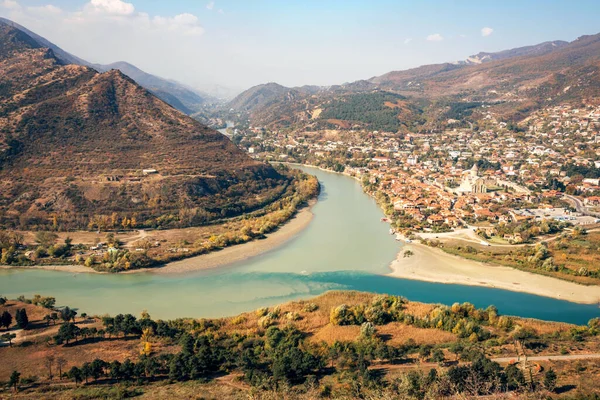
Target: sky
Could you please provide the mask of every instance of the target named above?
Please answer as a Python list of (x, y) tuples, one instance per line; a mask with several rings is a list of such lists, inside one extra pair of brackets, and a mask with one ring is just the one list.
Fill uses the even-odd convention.
[(340, 84), (422, 65), (460, 60), (482, 51), (496, 51), (554, 40), (573, 40), (582, 35), (600, 33), (600, 0), (572, 0), (434, 1), (347, 0), (0, 0), (0, 15), (21, 24), (71, 53), (90, 62), (106, 64), (124, 60), (150, 73), (201, 88), (218, 85), (239, 91), (261, 83), (275, 82), (288, 86)]

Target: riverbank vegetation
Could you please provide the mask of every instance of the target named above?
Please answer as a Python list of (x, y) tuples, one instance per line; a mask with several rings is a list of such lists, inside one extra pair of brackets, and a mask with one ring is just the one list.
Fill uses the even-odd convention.
[[(582, 398), (599, 394), (593, 380), (599, 371), (598, 365), (584, 359), (559, 361), (527, 361), (527, 357), (541, 354), (548, 355), (590, 354), (600, 352), (600, 323), (596, 318), (584, 326), (537, 321), (499, 315), (495, 307), (479, 309), (468, 303), (445, 306), (410, 302), (402, 297), (351, 292), (331, 292), (309, 301), (299, 301), (246, 313), (231, 318), (154, 320), (145, 312), (138, 318), (132, 315), (90, 316), (65, 308), (35, 306), (33, 299), (9, 300), (0, 308), (10, 314), (26, 310), (30, 324), (23, 330), (11, 324), (9, 332), (15, 332), (11, 345), (0, 348), (0, 379), (5, 393), (23, 397), (84, 398), (141, 396), (145, 398), (180, 398), (195, 390), (208, 398), (275, 398), (304, 399), (327, 398), (425, 398), (487, 396), (494, 398), (507, 395), (518, 396)], [(59, 316), (56, 321), (46, 317), (53, 314)], [(47, 298), (36, 296), (37, 304)]]
[[(260, 209), (241, 216), (214, 221), (208, 224), (181, 229), (129, 230), (136, 218), (123, 218), (124, 224), (119, 223), (120, 218), (115, 215), (113, 225), (103, 225), (104, 233), (99, 232), (97, 225), (93, 225), (90, 232), (40, 232), (0, 231), (1, 264), (15, 266), (74, 264), (92, 268), (98, 271), (115, 272), (145, 268), (156, 267), (172, 261), (208, 253), (230, 246), (260, 239), (294, 217), (297, 212), (319, 194), (319, 183), (315, 177), (280, 165), (280, 171), (291, 177), (290, 183), (277, 199)], [(176, 217), (180, 221), (188, 217), (180, 212)], [(194, 225), (193, 217), (189, 224)]]
[(449, 243), (441, 243), (437, 241), (428, 241), (430, 245), (439, 247), (446, 252), (473, 260), (507, 266), (574, 282), (582, 284), (595, 285), (600, 284), (600, 232), (592, 232), (588, 233), (582, 229), (575, 229), (569, 232), (564, 232), (553, 240), (538, 243), (534, 245), (515, 247), (495, 247), (491, 248)]

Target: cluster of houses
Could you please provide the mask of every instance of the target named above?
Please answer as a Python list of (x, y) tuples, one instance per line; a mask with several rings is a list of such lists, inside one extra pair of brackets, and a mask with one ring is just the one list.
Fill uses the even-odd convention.
[[(392, 201), (395, 210), (415, 220), (415, 225), (424, 229), (442, 225), (455, 228), (474, 221), (486, 221), (491, 224), (522, 221), (532, 216), (515, 210), (559, 208), (566, 205), (563, 198), (564, 191), (581, 196), (587, 207), (600, 207), (600, 176), (570, 176), (567, 166), (574, 165), (600, 169), (600, 105), (586, 104), (579, 107), (563, 105), (534, 112), (515, 128), (490, 111), (478, 123), (478, 129), (453, 127), (458, 125), (449, 120), (445, 130), (438, 132), (403, 134), (365, 131), (289, 132), (269, 131), (261, 128), (243, 133), (242, 146), (252, 150), (253, 157), (265, 160), (286, 160), (327, 166), (327, 160), (343, 161), (346, 173), (358, 176), (367, 174)], [(583, 224), (592, 221), (564, 212), (558, 218)]]

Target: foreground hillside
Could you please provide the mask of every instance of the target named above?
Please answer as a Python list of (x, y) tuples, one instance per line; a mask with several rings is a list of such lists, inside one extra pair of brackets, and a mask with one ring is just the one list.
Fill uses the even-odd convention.
[(501, 316), (493, 306), (483, 310), (466, 303), (450, 307), (410, 302), (400, 297), (352, 292), (331, 292), (312, 300), (296, 302), (221, 319), (155, 321), (145, 312), (139, 319), (131, 315), (96, 317), (55, 305), (55, 298), (36, 296), (32, 299), (2, 300), (0, 314), (14, 316), (3, 339), (7, 342), (0, 350), (0, 382), (4, 382), (4, 395), (12, 394), (13, 398), (91, 398), (136, 397), (152, 399), (201, 397), (212, 399), (231, 399), (400, 398), (415, 399), (448, 397), (459, 398), (593, 398), (598, 395), (597, 377), (600, 372), (598, 335), (600, 326), (596, 318), (586, 327)]
[(291, 178), (281, 175), (268, 165), (254, 161), (241, 152), (224, 136), (202, 125), (166, 104), (117, 70), (101, 74), (88, 67), (63, 64), (52, 51), (18, 29), (0, 23), (0, 227), (28, 229), (65, 229), (86, 228), (100, 219), (135, 220), (138, 227), (183, 227), (234, 216), (261, 208), (276, 200), (287, 189)]

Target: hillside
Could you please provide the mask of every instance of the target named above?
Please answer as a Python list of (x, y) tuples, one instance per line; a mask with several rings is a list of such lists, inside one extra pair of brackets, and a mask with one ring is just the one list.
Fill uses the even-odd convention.
[(181, 111), (187, 114), (191, 114), (200, 110), (206, 99), (201, 96), (197, 93), (176, 82), (167, 80), (145, 72), (131, 64), (124, 62), (118, 62), (106, 65), (94, 65), (94, 67), (101, 72), (105, 72), (114, 69), (118, 70), (135, 81), (141, 86), (149, 90), (159, 98), (169, 104)]
[[(11, 398), (125, 398), (159, 399), (196, 398), (200, 392), (205, 399), (286, 399), (311, 400), (321, 398), (347, 399), (532, 398), (596, 399), (599, 393), (597, 382), (600, 320), (592, 318), (586, 327), (499, 315), (495, 306), (479, 309), (468, 303), (449, 306), (411, 302), (401, 297), (353, 292), (330, 292), (307, 301), (299, 301), (249, 312), (231, 318), (155, 320), (144, 310), (139, 318), (131, 314), (92, 316), (68, 307), (56, 307), (56, 298), (36, 295), (32, 298), (4, 299), (0, 309), (3, 315), (10, 314), (7, 330), (0, 338), (6, 345), (0, 348), (0, 396), (7, 395)], [(11, 396), (7, 384), (14, 370), (21, 375), (15, 386), (20, 390)], [(23, 324), (23, 312), (28, 316), (27, 324)], [(21, 316), (19, 326), (16, 321), (17, 311)]]
[(177, 82), (168, 80), (154, 75), (149, 74), (130, 64), (125, 62), (118, 62), (106, 65), (91, 63), (67, 52), (48, 40), (33, 32), (23, 26), (5, 18), (0, 17), (0, 25), (7, 25), (21, 31), (32, 38), (43, 47), (51, 49), (55, 57), (63, 64), (72, 64), (82, 66), (90, 67), (100, 72), (105, 72), (115, 69), (119, 70), (124, 74), (130, 77), (140, 85), (150, 91), (162, 100), (179, 110), (189, 115), (199, 111), (207, 100), (209, 100), (209, 96), (200, 94), (196, 91), (192, 90)]
[[(486, 105), (507, 120), (520, 121), (532, 111), (550, 105), (597, 97), (597, 88), (600, 83), (600, 35), (582, 36), (573, 42), (554, 41), (493, 53), (481, 52), (464, 62), (427, 65), (401, 71), (393, 71), (371, 79), (307, 91), (296, 88), (285, 88), (274, 83), (256, 86), (243, 93), (227, 106), (235, 111), (247, 112), (251, 123), (271, 128), (286, 127), (308, 130), (323, 128), (384, 130), (394, 132), (406, 130), (430, 131), (447, 119), (461, 117), (454, 110)], [(388, 102), (388, 96), (402, 96), (402, 105)], [(481, 115), (474, 113), (474, 118)]]
[(479, 64), (509, 58), (524, 56), (537, 56), (547, 54), (557, 50), (569, 44), (565, 41), (548, 41), (550, 42), (545, 42), (535, 45), (516, 48), (495, 52), (482, 52), (471, 56), (461, 63), (472, 64)]
[(49, 49), (18, 29), (0, 24), (0, 226), (12, 228), (46, 228), (52, 225), (66, 229), (86, 227), (92, 217), (100, 215), (134, 216), (141, 226), (180, 226), (185, 217), (185, 221), (203, 221), (236, 215), (261, 207), (277, 198), (285, 190), (289, 178), (282, 176), (269, 166), (250, 159), (225, 137), (193, 120), (163, 102), (116, 69), (101, 74), (88, 67), (65, 64)]
[[(543, 50), (548, 46), (535, 47), (531, 52), (516, 52), (509, 50), (501, 58), (476, 65), (454, 66), (447, 64), (440, 66), (428, 66), (406, 71), (393, 72), (372, 79), (371, 81), (391, 90), (418, 92), (421, 96), (436, 97), (463, 93), (476, 94), (497, 99), (509, 93), (513, 95), (524, 94), (532, 98), (538, 94), (531, 89), (536, 89), (551, 81), (558, 74), (568, 74), (583, 66), (597, 66), (600, 59), (600, 35), (583, 36), (570, 43), (558, 45), (553, 51)], [(578, 75), (571, 77), (576, 82)], [(495, 91), (490, 97), (489, 91)], [(411, 86), (406, 82), (411, 79)]]
[(266, 84), (258, 85), (247, 90), (235, 97), (227, 106), (237, 111), (250, 112), (272, 105), (273, 103), (288, 100), (293, 100), (298, 97), (299, 93), (297, 90), (288, 88), (275, 83), (268, 83)]

